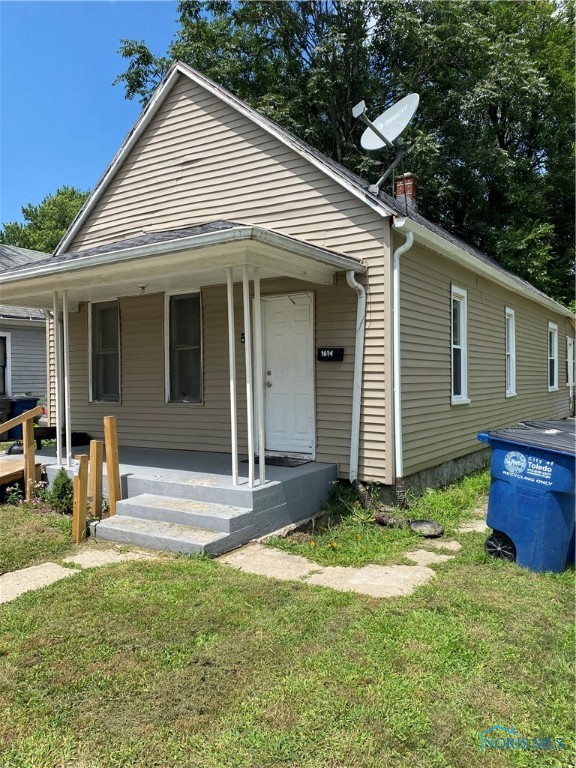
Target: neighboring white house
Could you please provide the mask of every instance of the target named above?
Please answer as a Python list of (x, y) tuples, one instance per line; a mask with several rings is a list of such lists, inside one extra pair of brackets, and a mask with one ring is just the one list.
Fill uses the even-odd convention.
[[(15, 398), (27, 395), (42, 398), (46, 395), (47, 389), (46, 348), (46, 316), (44, 310), (36, 308), (29, 308), (0, 304), (0, 398)], [(49, 258), (49, 254), (8, 245), (0, 245), (0, 273), (6, 270), (35, 263)], [(0, 302), (2, 299), (2, 292), (0, 288)]]

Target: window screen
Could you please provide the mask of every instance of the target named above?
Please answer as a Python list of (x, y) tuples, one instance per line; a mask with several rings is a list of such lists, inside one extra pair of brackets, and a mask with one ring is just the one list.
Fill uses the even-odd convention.
[(201, 316), (200, 294), (170, 296), (170, 340), (169, 344), (170, 366), (170, 402), (201, 402), (202, 396)]
[(92, 401), (116, 402), (120, 401), (120, 371), (119, 348), (119, 319), (118, 302), (92, 304)]

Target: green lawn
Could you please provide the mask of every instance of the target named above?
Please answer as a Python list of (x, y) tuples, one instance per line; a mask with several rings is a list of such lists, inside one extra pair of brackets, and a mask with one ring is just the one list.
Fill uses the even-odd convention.
[[(484, 556), (482, 534), (460, 535), (464, 547), (454, 560), (436, 566), (436, 578), (407, 598), (378, 600), (294, 582), (280, 582), (240, 573), (209, 559), (180, 557), (127, 563), (89, 571), (0, 607), (0, 767), (5, 768), (277, 768), (456, 768), (510, 766), (572, 766), (574, 753), (573, 726), (573, 570), (558, 575), (534, 573)], [(480, 750), (480, 733), (495, 725), (514, 728), (518, 738), (563, 739), (565, 750)]]
[(70, 517), (47, 511), (37, 512), (32, 505), (5, 505), (0, 505), (0, 574), (33, 565), (64, 556), (72, 546), (71, 534), (72, 528)]
[[(322, 565), (360, 566), (369, 563), (388, 564), (401, 561), (406, 550), (422, 546), (422, 539), (406, 527), (396, 528), (385, 528), (372, 523), (373, 513), (365, 510), (355, 500), (355, 494), (336, 486), (333, 498), (328, 507), (328, 515), (308, 525), (304, 531), (299, 531), (285, 538), (269, 539), (269, 545), (306, 557)], [(445, 538), (452, 537), (460, 523), (469, 518), (476, 509), (485, 505), (490, 482), (489, 472), (481, 472), (469, 476), (443, 490), (430, 489), (419, 497), (410, 498), (410, 510), (397, 510), (394, 517), (416, 519), (431, 519), (439, 522), (445, 528)]]

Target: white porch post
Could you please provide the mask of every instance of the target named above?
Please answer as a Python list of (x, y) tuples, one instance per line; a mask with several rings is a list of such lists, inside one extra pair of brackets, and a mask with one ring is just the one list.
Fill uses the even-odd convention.
[(257, 267), (254, 271), (254, 334), (255, 356), (256, 394), (256, 406), (258, 422), (259, 477), (260, 486), (265, 485), (265, 420), (264, 397), (264, 384), (262, 350), (262, 332), (261, 309), (260, 280), (260, 273)]
[(55, 395), (56, 417), (56, 425), (57, 465), (62, 467), (62, 441), (61, 437), (62, 422), (61, 403), (62, 381), (61, 358), (61, 342), (59, 322), (59, 301), (58, 292), (54, 290), (53, 298), (54, 343), (55, 363)]
[(68, 295), (66, 289), (62, 293), (63, 327), (63, 351), (64, 373), (64, 413), (66, 437), (66, 466), (70, 468), (71, 454), (71, 437), (70, 394), (69, 357), (69, 320), (68, 315), (69, 311), (68, 302)]
[(249, 474), (249, 488), (254, 487), (254, 456), (253, 389), (252, 352), (252, 342), (250, 308), (249, 281), (248, 269), (245, 264), (243, 267), (243, 305), (244, 317), (245, 351), (246, 385), (247, 411), (247, 426), (248, 448)]
[(237, 426), (237, 407), (236, 374), (235, 333), (234, 306), (233, 267), (226, 267), (227, 279), (228, 330), (229, 344), (229, 359), (230, 393), (231, 433), (232, 473), (233, 485), (238, 485), (238, 449)]

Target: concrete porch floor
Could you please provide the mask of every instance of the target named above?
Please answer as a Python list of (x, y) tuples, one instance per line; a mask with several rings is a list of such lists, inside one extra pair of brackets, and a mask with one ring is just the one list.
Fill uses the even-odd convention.
[[(231, 455), (224, 453), (126, 447), (120, 447), (120, 476), (125, 479), (132, 477), (155, 481), (191, 484), (204, 484), (223, 489), (231, 489), (248, 492), (258, 490), (260, 486), (258, 465), (256, 465), (254, 487), (250, 489), (248, 483), (248, 463), (243, 463), (248, 457), (243, 455), (239, 456), (239, 477), (237, 486), (233, 486)], [(265, 465), (266, 485), (275, 484), (304, 477), (330, 465), (312, 462), (295, 467), (282, 467)], [(36, 453), (39, 460), (47, 467), (56, 466), (56, 447), (44, 448)], [(89, 446), (73, 448), (72, 456), (89, 453)]]

